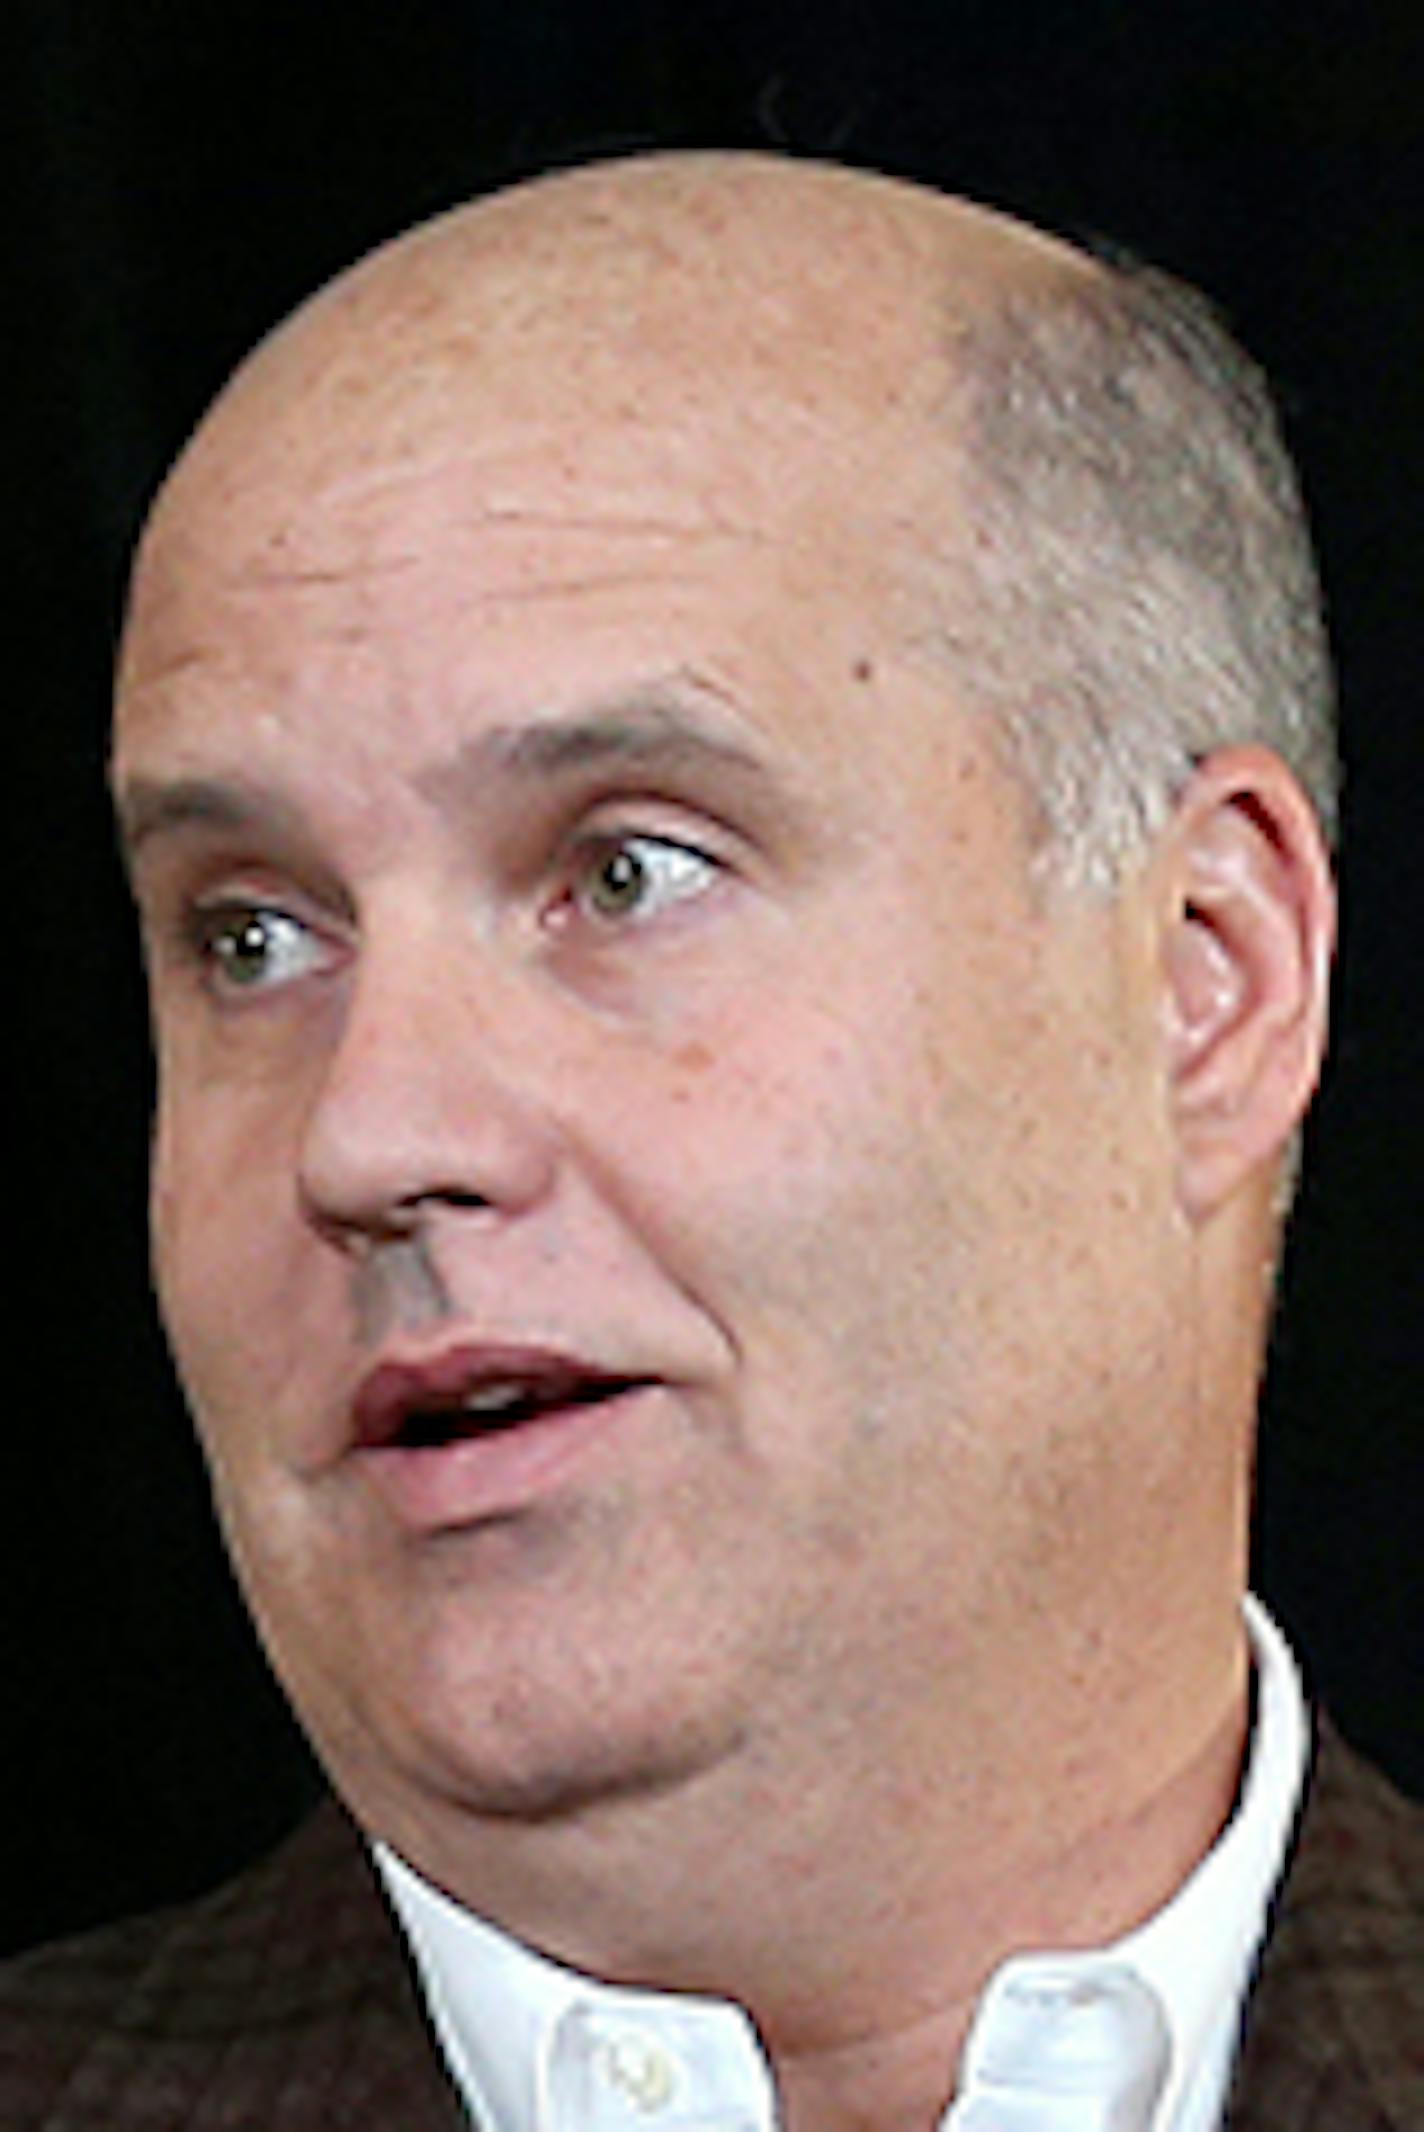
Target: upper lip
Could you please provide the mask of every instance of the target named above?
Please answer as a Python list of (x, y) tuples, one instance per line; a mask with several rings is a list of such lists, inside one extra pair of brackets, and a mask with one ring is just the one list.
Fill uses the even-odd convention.
[(651, 1381), (645, 1374), (617, 1370), (575, 1354), (539, 1346), (461, 1343), (419, 1358), (383, 1360), (362, 1380), (353, 1403), (353, 1437), (356, 1448), (377, 1448), (415, 1439), (413, 1428), (420, 1418), (467, 1412), (478, 1416), (480, 1399), (491, 1401), (486, 1425), (512, 1421), (532, 1411), (608, 1397)]

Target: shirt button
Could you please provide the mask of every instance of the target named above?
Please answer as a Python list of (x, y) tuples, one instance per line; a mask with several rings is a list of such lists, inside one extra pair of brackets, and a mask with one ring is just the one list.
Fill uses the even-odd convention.
[(627, 2104), (639, 2112), (651, 2116), (662, 2112), (672, 2099), (676, 2088), (676, 2072), (670, 2057), (657, 2043), (635, 2031), (625, 2031), (604, 2040), (598, 2050), (600, 2070), (605, 2080)]

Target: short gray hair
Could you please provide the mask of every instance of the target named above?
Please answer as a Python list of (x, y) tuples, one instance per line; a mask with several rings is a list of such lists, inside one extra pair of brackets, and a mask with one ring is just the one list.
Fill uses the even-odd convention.
[(965, 409), (969, 595), (948, 625), (980, 706), (993, 712), (1039, 818), (1051, 870), (1085, 884), (1111, 885), (1130, 856), (1165, 818), (1196, 764), (1221, 746), (1253, 740), (1276, 751), (1296, 774), (1332, 837), (1337, 801), (1334, 695), (1318, 582), (1299, 490), (1265, 380), (1203, 298), (1165, 274), (1136, 264), (1102, 261), (1095, 272), (1067, 276), (961, 328), (955, 358)]

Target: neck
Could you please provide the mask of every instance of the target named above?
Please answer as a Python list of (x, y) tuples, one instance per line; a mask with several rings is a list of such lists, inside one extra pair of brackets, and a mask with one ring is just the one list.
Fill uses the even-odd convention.
[(953, 1942), (938, 1969), (901, 1977), (898, 1993), (861, 1971), (860, 2020), (849, 2020), (844, 1996), (837, 2019), (826, 2018), (827, 1999), (799, 2031), (762, 2031), (775, 2069), (787, 2132), (935, 2132), (954, 2093), (957, 2068), (985, 1986), (1001, 1962), (1017, 1953), (1107, 1946), (1164, 1907), (1215, 1842), (1230, 1815), (1238, 1786), (1246, 1729), (1245, 1695), (1237, 1695), (1220, 1715), (1188, 1762), (1129, 1812), (1112, 1812), (1042, 1859), (1034, 1872), (988, 1876), (964, 1886)]
[[(434, 1830), (393, 1840), (432, 1879), (546, 1954), (608, 1981), (735, 1999), (753, 2016), (770, 2058), (790, 2132), (933, 2132), (950, 2098), (965, 2039), (986, 1981), (1009, 1955), (1108, 1945), (1161, 1908), (1209, 1849), (1232, 1811), (1247, 1724), (1245, 1643), (1238, 1622), (1194, 1683), (1164, 1667), (1155, 1694), (1128, 1731), (1123, 1707), (1084, 1712), (1053, 1760), (1041, 1739), (1011, 1768), (999, 1759), (887, 1752), (883, 1739), (860, 1746), (865, 1767), (828, 1802), (785, 1754), (743, 1773), (735, 1814), (678, 1794), (558, 1829), (502, 1831), (495, 1847), (445, 1853)], [(1031, 1697), (1003, 1718), (1015, 1735), (1034, 1730)], [(1102, 1741), (1129, 1745), (1105, 1764)]]

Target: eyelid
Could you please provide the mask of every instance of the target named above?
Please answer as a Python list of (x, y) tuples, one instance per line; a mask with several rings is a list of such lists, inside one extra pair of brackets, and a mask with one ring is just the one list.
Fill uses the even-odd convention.
[[(300, 907), (300, 899), (251, 887), (227, 885), (191, 895), (180, 901), (164, 931), (179, 959), (210, 998), (223, 1007), (252, 1003), (326, 972), (339, 949), (329, 928)], [(225, 970), (215, 944), (225, 930), (234, 934), (257, 921), (288, 929), (307, 945), (302, 968), (275, 974), (246, 985)]]
[(725, 870), (735, 870), (748, 854), (747, 840), (735, 825), (711, 809), (692, 805), (672, 795), (653, 790), (645, 793), (634, 791), (605, 796), (583, 810), (565, 838), (566, 849), (581, 855), (593, 849), (605, 849), (632, 838), (672, 845), (697, 853)]
[(614, 851), (625, 845), (641, 844), (672, 849), (702, 858), (710, 865), (726, 869), (733, 863), (718, 847), (718, 839), (696, 831), (664, 824), (655, 826), (645, 821), (620, 819), (605, 825), (591, 825), (581, 828), (571, 840), (571, 849), (576, 863)]
[(624, 820), (604, 826), (588, 826), (574, 838), (565, 876), (578, 877), (625, 849), (641, 847), (676, 854), (704, 865), (714, 877), (734, 871), (734, 861), (718, 847), (718, 840), (703, 833)]

